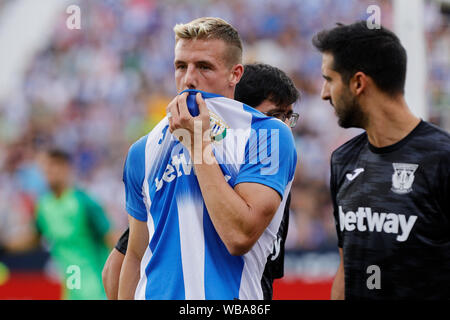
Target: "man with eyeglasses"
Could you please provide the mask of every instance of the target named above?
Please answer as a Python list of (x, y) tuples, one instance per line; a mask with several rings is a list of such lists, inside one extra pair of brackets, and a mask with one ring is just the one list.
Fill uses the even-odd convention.
[[(293, 112), (293, 104), (299, 100), (300, 96), (291, 79), (281, 70), (277, 68), (266, 64), (257, 63), (245, 65), (244, 73), (235, 90), (235, 99), (255, 108), (267, 116), (278, 118), (285, 123), (291, 128), (295, 127), (300, 114)], [(261, 283), (265, 300), (271, 300), (273, 293), (273, 283), (274, 279), (282, 278), (284, 274), (284, 253), (285, 243), (287, 236), (289, 220), (289, 210), (291, 198), (291, 194), (289, 193), (284, 210), (282, 220), (278, 232), (273, 252), (268, 256)]]
[(288, 112), (277, 111), (279, 110), (272, 110), (274, 111), (264, 112), (263, 113), (268, 116), (277, 118), (286, 123), (290, 128), (294, 128), (296, 125), (299, 117), (299, 113), (295, 113), (291, 110), (286, 111)]
[[(257, 63), (259, 64), (245, 64), (243, 76), (236, 87), (234, 99), (251, 106), (268, 116), (277, 118), (284, 122), (291, 128), (295, 127), (298, 118), (298, 114), (293, 112), (293, 105), (299, 98), (299, 94), (292, 81), (283, 71), (270, 65)], [(273, 252), (268, 256), (261, 282), (263, 294), (265, 300), (271, 300), (273, 292), (273, 283), (274, 279), (282, 278), (284, 274), (284, 248), (288, 230), (289, 217), (290, 193), (289, 195), (284, 210), (282, 219), (274, 246)], [(109, 299), (117, 299), (117, 292), (120, 272), (125, 254), (127, 250), (129, 234), (129, 229), (127, 229), (122, 236), (111, 253), (105, 265), (103, 272), (103, 281), (107, 295)]]

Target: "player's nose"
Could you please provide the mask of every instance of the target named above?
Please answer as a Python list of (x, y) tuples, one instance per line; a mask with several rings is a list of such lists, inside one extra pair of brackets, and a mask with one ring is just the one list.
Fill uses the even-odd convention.
[(188, 66), (184, 79), (184, 87), (188, 89), (196, 89), (197, 85), (197, 83), (195, 67), (191, 66)]
[(330, 100), (331, 98), (330, 94), (329, 89), (326, 82), (324, 82), (322, 86), (321, 93), (321, 98), (324, 100)]

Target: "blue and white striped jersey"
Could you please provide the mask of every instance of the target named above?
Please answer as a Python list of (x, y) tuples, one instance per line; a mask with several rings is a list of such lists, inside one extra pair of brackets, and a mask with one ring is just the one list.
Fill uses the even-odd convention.
[[(147, 223), (149, 234), (149, 243), (141, 262), (140, 279), (135, 294), (135, 299), (262, 299), (261, 279), (267, 257), (272, 251), (294, 175), (297, 159), (294, 141), (290, 128), (281, 121), (267, 116), (244, 104), (218, 95), (201, 92), (210, 112), (211, 137), (213, 141), (213, 151), (227, 181), (231, 187), (243, 182), (260, 183), (276, 190), (282, 196), (282, 201), (270, 224), (250, 251), (242, 256), (231, 256), (212, 224), (205, 205), (188, 150), (169, 132), (167, 116), (147, 135), (138, 140), (130, 148), (124, 168), (123, 180), (126, 192), (126, 211), (134, 218)], [(189, 90), (188, 106), (193, 116), (198, 110), (195, 101), (195, 90)]]

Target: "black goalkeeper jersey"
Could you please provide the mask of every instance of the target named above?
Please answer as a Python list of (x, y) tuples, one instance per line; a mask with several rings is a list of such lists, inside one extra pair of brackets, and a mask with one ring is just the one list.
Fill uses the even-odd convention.
[(450, 299), (450, 134), (422, 120), (419, 125), (406, 137), (394, 145), (382, 148), (376, 148), (369, 143), (366, 132), (357, 136), (336, 150), (331, 157), (331, 176), (330, 183), (339, 247), (343, 249), (345, 277), (345, 299)]

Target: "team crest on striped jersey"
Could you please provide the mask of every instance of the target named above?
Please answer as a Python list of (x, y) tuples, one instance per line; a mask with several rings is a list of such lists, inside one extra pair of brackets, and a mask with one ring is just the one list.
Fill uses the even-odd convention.
[(211, 134), (211, 140), (214, 142), (218, 142), (222, 140), (226, 137), (227, 131), (228, 128), (229, 130), (229, 126), (217, 115), (210, 111), (209, 110), (210, 116), (210, 127), (211, 131), (210, 136)]
[(412, 191), (412, 186), (415, 177), (414, 174), (418, 167), (418, 164), (397, 163), (393, 163), (394, 172), (392, 176), (392, 186), (391, 190), (395, 193), (400, 194), (406, 194)]

